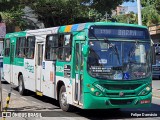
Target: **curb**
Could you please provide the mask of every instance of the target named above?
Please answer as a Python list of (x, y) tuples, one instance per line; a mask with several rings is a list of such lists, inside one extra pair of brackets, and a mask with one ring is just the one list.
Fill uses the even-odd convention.
[[(160, 90), (158, 89), (152, 89), (152, 96), (155, 97), (160, 98)], [(159, 95), (154, 94), (154, 91), (159, 93)]]
[(160, 98), (160, 96), (154, 95), (152, 95), (153, 97)]

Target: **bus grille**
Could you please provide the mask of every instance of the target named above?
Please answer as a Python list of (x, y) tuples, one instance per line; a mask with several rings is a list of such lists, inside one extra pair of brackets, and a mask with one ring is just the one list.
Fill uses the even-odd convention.
[[(109, 92), (105, 94), (110, 97), (119, 97), (119, 92), (117, 93), (118, 92), (110, 93)], [(131, 97), (135, 96), (137, 94), (135, 92), (131, 92), (127, 93), (124, 92), (124, 96)]]
[(127, 105), (132, 104), (133, 100), (134, 99), (121, 100), (115, 100), (111, 99), (110, 102), (112, 105)]
[(104, 85), (100, 85), (109, 90), (133, 90), (139, 87), (140, 86), (142, 85), (140, 84), (120, 84), (122, 85), (118, 84), (119, 85), (115, 84), (116, 85), (110, 84), (102, 84)]

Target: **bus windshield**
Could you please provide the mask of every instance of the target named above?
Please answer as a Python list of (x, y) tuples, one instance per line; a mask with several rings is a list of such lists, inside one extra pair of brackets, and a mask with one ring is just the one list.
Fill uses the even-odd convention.
[(104, 40), (90, 40), (89, 43), (89, 49), (90, 47), (89, 54), (87, 61), (87, 69), (89, 74), (93, 77), (102, 79), (119, 80), (131, 80), (145, 78), (151, 75), (151, 70), (150, 57), (151, 59), (149, 52), (150, 54), (150, 45), (147, 41), (147, 43), (128, 42), (110, 41), (110, 43), (109, 43)]
[(156, 65), (160, 65), (160, 55), (156, 55)]

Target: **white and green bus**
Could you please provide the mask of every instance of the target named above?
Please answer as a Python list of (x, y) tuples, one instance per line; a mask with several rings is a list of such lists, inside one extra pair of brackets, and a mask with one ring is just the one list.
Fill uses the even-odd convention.
[(65, 111), (70, 111), (75, 106), (84, 109), (98, 109), (121, 108), (132, 108), (147, 107), (151, 105), (152, 97), (152, 59), (152, 52), (151, 39), (147, 27), (138, 25), (117, 23), (97, 22), (92, 22), (88, 23), (84, 23), (41, 29), (24, 31), (6, 34), (4, 42), (4, 79), (19, 88), (19, 92), (22, 96), (28, 90), (35, 92), (40, 96), (44, 95), (55, 99), (59, 101), (61, 109)]

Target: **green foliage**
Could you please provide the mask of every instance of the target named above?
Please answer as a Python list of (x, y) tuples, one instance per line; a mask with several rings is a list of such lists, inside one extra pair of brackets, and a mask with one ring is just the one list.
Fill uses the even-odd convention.
[[(45, 23), (45, 27), (55, 26), (60, 25), (70, 24), (86, 22), (93, 21), (100, 21), (104, 18), (103, 16), (105, 15), (106, 11), (111, 14), (111, 10), (115, 9), (118, 5), (122, 4), (122, 2), (127, 1), (135, 1), (133, 0), (104, 0), (98, 1), (100, 0), (94, 0), (94, 2), (91, 6), (87, 6), (81, 5), (81, 2), (89, 2), (89, 0), (49, 0), (39, 0), (39, 1), (32, 4), (30, 6), (35, 12), (39, 17), (39, 19)], [(48, 13), (50, 14), (45, 14)]]
[(3, 17), (3, 21), (8, 25), (14, 26), (12, 25), (16, 26), (20, 26), (18, 27), (23, 28), (26, 26), (26, 23), (22, 17), (24, 16), (24, 14), (21, 9), (22, 8), (12, 8), (11, 10), (7, 10), (4, 12), (2, 12)]
[[(142, 21), (143, 25), (149, 26), (155, 24), (159, 24), (160, 22), (160, 0), (141, 0), (141, 5), (143, 6), (142, 11)], [(120, 15), (112, 17), (115, 18), (118, 22), (127, 23), (135, 23), (137, 24), (138, 22), (137, 17), (138, 19), (137, 14), (131, 13), (127, 15)]]
[[(103, 15), (106, 13), (106, 10), (108, 14), (111, 14), (111, 10), (117, 9), (116, 8), (117, 6), (122, 4), (124, 2), (130, 2), (128, 1), (133, 2), (136, 0), (94, 0), (94, 2), (92, 6), (90, 7), (96, 9), (97, 11)], [(85, 1), (90, 1), (88, 0), (82, 0)]]
[(117, 22), (126, 23), (133, 24), (137, 24), (137, 20), (138, 22), (137, 18), (137, 14), (133, 13), (135, 12), (131, 12), (127, 14), (113, 16), (114, 20), (115, 18)]
[(160, 0), (141, 0), (142, 6), (143, 6), (142, 13), (142, 20), (143, 24), (149, 26), (155, 24), (159, 24), (160, 22)]
[(26, 5), (32, 8), (38, 17), (38, 19), (44, 23), (45, 25), (45, 27), (49, 27), (62, 25), (78, 23), (93, 21), (100, 21), (105, 20), (105, 16), (104, 16), (107, 11), (108, 14), (112, 13), (110, 12), (116, 8), (116, 7), (124, 2), (132, 1), (136, 1), (134, 0), (94, 0), (93, 4), (91, 6), (87, 6), (80, 4), (83, 2), (88, 2), (91, 0), (11, 0), (8, 2), (2, 2), (2, 4), (0, 4), (0, 8), (4, 8), (2, 9), (0, 9), (0, 11), (5, 11), (5, 14), (10, 14), (5, 16), (10, 20), (6, 21), (11, 24), (11, 22), (18, 24), (23, 27), (25, 26), (25, 23), (21, 16), (22, 15), (23, 17), (23, 13), (20, 12), (20, 10), (14, 9), (15, 10), (15, 14), (13, 11), (13, 8), (24, 8)]
[(0, 11), (5, 11), (11, 9), (17, 5), (17, 4), (16, 0), (15, 1), (11, 1), (7, 2), (6, 0), (1, 0), (0, 3)]

